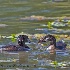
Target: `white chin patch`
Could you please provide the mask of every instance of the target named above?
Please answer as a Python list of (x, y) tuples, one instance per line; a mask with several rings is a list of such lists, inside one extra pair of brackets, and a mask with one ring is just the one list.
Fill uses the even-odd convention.
[(46, 41), (50, 38), (46, 38), (45, 41)]
[(47, 49), (47, 50), (51, 50), (52, 49), (50, 45)]

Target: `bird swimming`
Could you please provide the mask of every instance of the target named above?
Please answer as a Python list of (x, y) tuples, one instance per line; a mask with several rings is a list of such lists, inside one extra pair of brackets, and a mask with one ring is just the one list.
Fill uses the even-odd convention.
[(10, 44), (12, 45), (8, 44), (10, 45), (5, 45), (1, 47), (0, 48), (2, 51), (28, 51), (30, 48), (24, 43), (29, 42), (30, 44), (30, 41), (28, 37), (29, 36), (23, 35), (19, 35), (17, 38), (18, 44), (16, 45)]
[(45, 37), (39, 39), (38, 43), (40, 43), (50, 41), (50, 43), (48, 47), (47, 46), (47, 50), (51, 51), (49, 52), (52, 53), (53, 53), (57, 50), (62, 51), (66, 50), (66, 48), (67, 44), (63, 42), (63, 40), (56, 42), (56, 38), (52, 35), (48, 34), (50, 35), (43, 36)]

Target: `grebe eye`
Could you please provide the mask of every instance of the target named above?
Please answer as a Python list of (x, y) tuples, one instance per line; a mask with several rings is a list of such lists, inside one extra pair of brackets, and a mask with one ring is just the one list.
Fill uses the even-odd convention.
[(24, 41), (23, 39), (22, 41)]
[(22, 41), (20, 40), (19, 40), (17, 41)]

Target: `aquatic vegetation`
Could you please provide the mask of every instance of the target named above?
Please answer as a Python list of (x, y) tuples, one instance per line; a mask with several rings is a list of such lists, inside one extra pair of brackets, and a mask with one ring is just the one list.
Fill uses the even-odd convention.
[(69, 63), (65, 62), (66, 61), (62, 62), (53, 61), (49, 64), (52, 64), (50, 65), (56, 68), (57, 67), (62, 67), (60, 68), (64, 67), (68, 67), (69, 65)]
[[(48, 34), (43, 33), (39, 34), (41, 33), (34, 34), (30, 34), (22, 32), (17, 34), (12, 34), (9, 36), (3, 35), (5, 36), (1, 35), (0, 34), (0, 38), (5, 38), (10, 39), (14, 42), (17, 38), (19, 35), (26, 35), (31, 39), (39, 39), (44, 36)], [(70, 35), (64, 34), (66, 35), (62, 34), (61, 35), (57, 34), (59, 35), (55, 34), (51, 34), (54, 35), (57, 39), (64, 38), (64, 40), (69, 40), (70, 39)], [(58, 31), (61, 31), (61, 29), (58, 29)], [(41, 29), (40, 28), (40, 30), (41, 30)], [(55, 28), (55, 30), (56, 30), (56, 29)], [(68, 29), (68, 31), (69, 31), (69, 30)], [(65, 30), (65, 32), (66, 32), (66, 31)]]
[(12, 38), (11, 36), (11, 41), (14, 42), (16, 41), (16, 34), (11, 34)]
[(48, 22), (48, 28), (51, 29), (52, 27), (52, 26), (51, 22)]
[(56, 68), (58, 66), (58, 62), (57, 61), (53, 61), (50, 63), (52, 67), (53, 66)]

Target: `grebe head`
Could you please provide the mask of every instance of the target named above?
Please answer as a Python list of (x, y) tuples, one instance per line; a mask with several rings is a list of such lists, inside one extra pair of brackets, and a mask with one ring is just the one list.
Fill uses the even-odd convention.
[(44, 38), (45, 41), (55, 41), (56, 40), (54, 36), (52, 35), (46, 35)]
[(30, 44), (30, 41), (28, 37), (29, 36), (23, 35), (19, 35), (17, 39), (18, 40), (18, 44), (21, 46), (22, 46), (26, 43), (24, 42), (29, 42)]
[(50, 45), (54, 45), (56, 48), (56, 38), (52, 35), (49, 34), (39, 40), (39, 43), (50, 41)]

